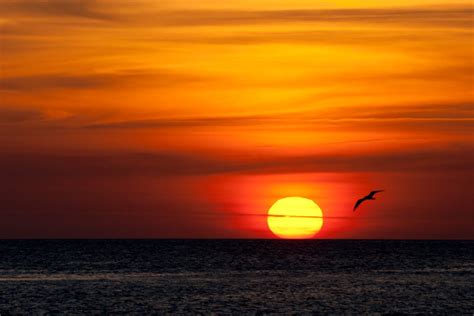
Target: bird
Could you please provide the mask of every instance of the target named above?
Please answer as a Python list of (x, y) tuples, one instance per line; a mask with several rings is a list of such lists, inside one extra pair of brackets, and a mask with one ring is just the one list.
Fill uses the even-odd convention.
[(355, 206), (354, 205), (353, 211), (355, 211), (359, 205), (363, 202), (367, 200), (375, 200), (374, 195), (380, 192), (382, 192), (385, 190), (376, 190), (372, 191), (366, 196), (356, 201)]

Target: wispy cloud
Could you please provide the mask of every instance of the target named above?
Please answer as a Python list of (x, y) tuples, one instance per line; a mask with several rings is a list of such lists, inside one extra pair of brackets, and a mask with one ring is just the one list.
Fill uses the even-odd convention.
[(113, 6), (104, 1), (86, 0), (57, 0), (47, 1), (21, 0), (13, 0), (11, 1), (1, 1), (0, 6), (3, 12), (12, 15), (56, 17), (60, 18), (69, 17), (103, 20), (111, 22), (111, 25), (146, 26), (198, 26), (221, 25), (265, 24), (274, 23), (304, 23), (321, 22), (344, 23), (379, 24), (388, 24), (447, 27), (459, 27), (468, 28), (472, 26), (472, 8), (468, 5), (382, 9), (375, 8), (351, 9), (321, 9), (265, 10), (174, 10), (167, 6), (158, 3), (133, 5), (133, 2), (125, 1), (115, 1)]
[[(143, 35), (139, 37), (140, 40), (156, 42), (189, 43), (220, 45), (251, 45), (269, 43), (285, 43), (323, 45), (351, 45), (369, 47), (384, 45), (385, 48), (390, 47), (395, 47), (402, 44), (406, 46), (417, 46), (428, 45), (427, 49), (434, 45), (441, 44), (446, 42), (446, 33), (431, 33), (429, 34), (417, 32), (397, 30), (397, 31), (384, 29), (384, 30), (371, 29), (349, 30), (336, 30), (318, 29), (316, 30), (282, 31), (242, 31), (234, 30), (220, 34), (216, 34), (211, 32), (199, 34), (167, 33), (164, 32), (151, 35)], [(469, 30), (454, 30), (449, 33), (452, 40), (463, 40), (473, 35)]]
[(474, 128), (474, 104), (449, 104), (382, 106), (335, 107), (310, 111), (300, 111), (272, 114), (210, 117), (166, 118), (133, 120), (100, 122), (83, 126), (84, 128), (105, 129), (153, 128), (188, 127), (251, 126), (286, 126), (290, 125), (303, 127), (314, 126), (321, 128), (327, 128), (348, 125), (364, 128), (364, 126), (377, 125), (393, 126), (397, 127), (406, 126), (412, 126), (422, 123), (427, 127), (434, 126), (449, 126), (463, 128)]
[(6, 0), (0, 2), (0, 9), (7, 14), (38, 16), (63, 17), (63, 16), (85, 18), (90, 19), (109, 20), (113, 16), (106, 12), (99, 10), (98, 5), (100, 2), (96, 0), (51, 0), (45, 1), (23, 0)]
[(214, 25), (233, 25), (252, 24), (312, 22), (350, 23), (373, 24), (395, 24), (423, 26), (424, 25), (467, 28), (471, 25), (472, 7), (462, 7), (438, 9), (422, 9), (418, 8), (398, 9), (356, 9), (334, 10), (313, 10), (309, 9), (303, 10), (248, 11), (224, 10), (213, 10), (205, 11), (201, 10), (153, 12), (141, 17), (141, 21), (135, 18), (130, 20), (136, 22), (159, 26), (191, 26)]
[(0, 108), (0, 124), (6, 124), (4, 123), (11, 124), (20, 123), (40, 120), (44, 118), (43, 112), (41, 110), (34, 108), (28, 108), (15, 106), (11, 106), (1, 105)]
[(474, 159), (474, 147), (469, 144), (452, 144), (433, 148), (405, 149), (354, 154), (334, 153), (284, 156), (269, 154), (256, 156), (243, 152), (230, 157), (212, 156), (201, 154), (182, 152), (129, 153), (121, 152), (73, 154), (31, 153), (27, 155), (16, 153), (4, 153), (0, 159), (1, 173), (6, 178), (18, 178), (41, 179), (45, 177), (89, 177), (138, 176), (142, 175), (159, 177), (168, 176), (192, 176), (222, 174), (271, 174), (294, 173), (361, 172), (394, 172), (449, 171), (474, 172), (474, 167), (471, 163)]
[(91, 89), (108, 87), (133, 86), (166, 87), (198, 82), (208, 79), (198, 75), (194, 74), (179, 73), (167, 70), (158, 70), (144, 72), (132, 70), (112, 73), (80, 74), (67, 74), (57, 73), (40, 75), (13, 77), (4, 77), (0, 78), (0, 90), (26, 90), (63, 89)]

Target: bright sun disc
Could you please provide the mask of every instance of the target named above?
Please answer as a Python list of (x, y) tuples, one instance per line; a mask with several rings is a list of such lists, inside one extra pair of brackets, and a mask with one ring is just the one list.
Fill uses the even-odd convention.
[(294, 239), (301, 239), (310, 238), (319, 232), (323, 224), (323, 216), (321, 208), (313, 201), (309, 199), (300, 197), (286, 197), (275, 202), (271, 207), (268, 212), (267, 222), (270, 229), (275, 235), (281, 238)]

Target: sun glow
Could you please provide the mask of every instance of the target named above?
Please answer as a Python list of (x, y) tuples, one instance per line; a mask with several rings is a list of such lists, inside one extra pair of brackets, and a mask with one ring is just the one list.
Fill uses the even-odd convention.
[(302, 239), (311, 238), (319, 232), (323, 224), (323, 216), (321, 208), (313, 201), (309, 199), (300, 197), (286, 197), (275, 202), (269, 210), (267, 220), (268, 226), (273, 233), (280, 238), (293, 239)]

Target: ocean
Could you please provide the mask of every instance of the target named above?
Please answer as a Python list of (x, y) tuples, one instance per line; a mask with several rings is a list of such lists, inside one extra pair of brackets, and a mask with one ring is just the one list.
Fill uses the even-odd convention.
[(0, 244), (0, 315), (19, 314), (214, 314), (220, 315), (305, 314), (447, 314), (454, 315), (474, 313), (474, 241), (307, 240), (2, 240)]

